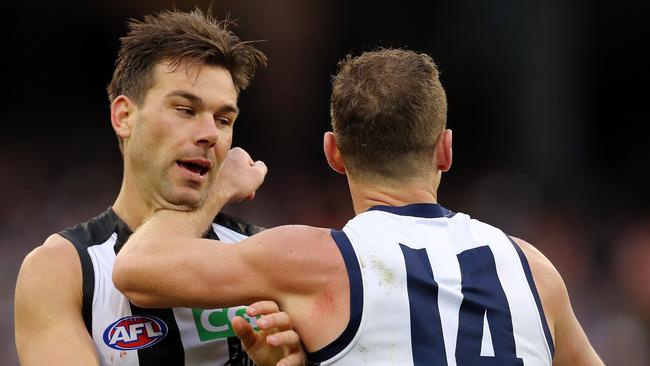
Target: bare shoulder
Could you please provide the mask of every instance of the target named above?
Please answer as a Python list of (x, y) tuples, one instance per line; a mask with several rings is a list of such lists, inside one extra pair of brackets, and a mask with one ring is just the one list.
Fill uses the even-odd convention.
[(517, 243), (524, 253), (529, 264), (534, 278), (537, 285), (541, 287), (540, 291), (557, 292), (557, 291), (566, 292), (566, 288), (563, 280), (560, 274), (550, 260), (535, 247), (531, 244), (519, 238), (513, 237), (511, 238)]
[[(56, 234), (49, 237), (44, 244), (36, 248), (25, 257), (17, 279), (15, 297), (15, 339), (19, 358), (23, 364), (47, 364), (53, 359), (67, 365), (90, 365), (97, 364), (97, 356), (81, 316), (82, 300), (82, 283), (81, 266), (75, 249), (69, 241)], [(66, 337), (60, 338), (64, 333)]]
[(532, 275), (541, 300), (551, 333), (554, 335), (554, 326), (562, 307), (561, 303), (568, 300), (568, 294), (563, 280), (560, 274), (550, 260), (543, 255), (538, 249), (529, 243), (519, 238), (511, 237), (515, 242), (523, 251), (530, 266)]
[(262, 245), (272, 246), (272, 250), (278, 250), (288, 254), (297, 253), (303, 255), (319, 257), (322, 253), (337, 249), (330, 233), (330, 229), (321, 228), (303, 225), (285, 225), (269, 229), (253, 236), (248, 239)]
[[(344, 265), (342, 256), (328, 229), (301, 225), (285, 225), (266, 230), (249, 238), (251, 251), (256, 248), (265, 247), (255, 255), (267, 265), (271, 265), (277, 268), (282, 268), (284, 271), (275, 271), (278, 276), (285, 277), (284, 273), (291, 274), (293, 286), (301, 283), (307, 288), (318, 288), (332, 275)], [(284, 278), (280, 282), (286, 282)]]
[(25, 270), (40, 272), (46, 272), (50, 270), (56, 270), (56, 274), (68, 273), (75, 272), (76, 269), (80, 269), (79, 259), (76, 250), (70, 241), (57, 234), (53, 234), (41, 245), (32, 250), (25, 258), (20, 271)]
[(18, 276), (15, 297), (15, 336), (16, 346), (21, 364), (51, 364), (54, 359), (57, 364), (76, 365), (99, 365), (98, 356), (91, 338), (85, 326), (82, 315), (82, 277), (80, 260), (72, 243), (55, 233), (47, 239), (44, 244), (36, 248), (25, 257)]
[(552, 365), (559, 366), (569, 365), (573, 366), (603, 365), (602, 361), (594, 350), (573, 311), (566, 286), (560, 274), (550, 261), (537, 249), (532, 245), (521, 239), (512, 237), (514, 241), (519, 245), (528, 260), (531, 270), (555, 344), (555, 354)]
[(535, 247), (531, 244), (524, 240), (520, 238), (515, 237), (511, 237), (519, 246), (525, 254), (529, 262), (537, 266), (544, 267), (546, 271), (551, 270), (557, 272), (551, 262)]
[(81, 265), (75, 248), (68, 240), (57, 234), (53, 234), (41, 246), (37, 247), (28, 254), (23, 261), (18, 277), (17, 288), (17, 295), (23, 292), (30, 297), (45, 293), (50, 293), (55, 289), (59, 291), (66, 288), (79, 290), (79, 296), (81, 296)]

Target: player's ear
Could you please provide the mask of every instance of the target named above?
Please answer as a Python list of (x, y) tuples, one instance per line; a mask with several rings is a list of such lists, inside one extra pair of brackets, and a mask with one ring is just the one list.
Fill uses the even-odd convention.
[(132, 125), (132, 117), (133, 113), (137, 107), (133, 101), (128, 97), (124, 95), (121, 95), (115, 98), (111, 104), (111, 120), (112, 126), (118, 136), (122, 139), (127, 138), (130, 136)]
[(323, 143), (324, 153), (330, 167), (335, 171), (340, 174), (345, 174), (346, 172), (345, 166), (340, 154), (336, 141), (336, 135), (332, 132), (329, 131), (324, 134)]
[(442, 172), (447, 172), (451, 168), (452, 162), (453, 153), (452, 144), (452, 132), (450, 129), (446, 129), (439, 135), (439, 140), (436, 146), (435, 151), (435, 164), (437, 168)]

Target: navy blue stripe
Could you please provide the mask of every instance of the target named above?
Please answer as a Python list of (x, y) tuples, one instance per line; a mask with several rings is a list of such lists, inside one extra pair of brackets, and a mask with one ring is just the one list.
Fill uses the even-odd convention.
[(338, 247), (343, 257), (346, 266), (350, 284), (350, 318), (347, 327), (339, 337), (331, 343), (316, 352), (306, 354), (311, 365), (326, 361), (339, 353), (349, 345), (358, 331), (361, 320), (363, 308), (363, 286), (360, 266), (354, 249), (347, 236), (343, 231), (331, 230), (331, 235)]
[(417, 203), (404, 206), (385, 206), (383, 205), (370, 207), (367, 211), (382, 211), (398, 215), (426, 218), (454, 217), (455, 213), (435, 203)]
[[(523, 366), (523, 360), (516, 357), (516, 346), (513, 331), (512, 317), (507, 299), (498, 276), (494, 256), (489, 246), (485, 245), (461, 252), (457, 256), (461, 274), (461, 291), (463, 295), (459, 316), (456, 355), (456, 360), (459, 365), (512, 366)], [(494, 353), (493, 357), (481, 356), (484, 321), (484, 315), (487, 319)]]
[(440, 316), (438, 304), (438, 286), (435, 281), (426, 248), (414, 249), (400, 243), (400, 247), (403, 253), (406, 268), (408, 293), (410, 308), (411, 341), (414, 366), (437, 365), (446, 365), (447, 361)]
[(547, 321), (544, 313), (542, 305), (532, 274), (529, 264), (525, 255), (519, 246), (509, 235), (506, 235), (515, 248), (518, 254), (520, 259), (530, 288), (535, 300), (539, 312), (547, 342), (551, 352), (552, 358), (554, 354), (554, 344)]

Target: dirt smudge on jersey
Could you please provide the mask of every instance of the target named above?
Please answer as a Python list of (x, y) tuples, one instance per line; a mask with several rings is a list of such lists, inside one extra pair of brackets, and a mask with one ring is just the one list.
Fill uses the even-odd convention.
[(395, 275), (392, 269), (387, 266), (382, 259), (374, 256), (371, 260), (371, 268), (376, 271), (378, 276), (380, 280), (379, 285), (382, 286), (392, 286), (395, 282)]

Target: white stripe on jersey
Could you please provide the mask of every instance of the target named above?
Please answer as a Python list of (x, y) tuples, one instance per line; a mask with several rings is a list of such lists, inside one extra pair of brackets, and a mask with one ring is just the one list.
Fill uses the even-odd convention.
[(139, 365), (138, 352), (125, 352), (111, 348), (103, 340), (103, 335), (107, 326), (120, 318), (132, 315), (128, 299), (115, 289), (112, 279), (113, 264), (116, 256), (114, 247), (118, 235), (114, 232), (107, 241), (101, 244), (88, 247), (88, 251), (93, 265), (95, 281), (92, 310), (92, 337), (96, 345), (101, 365)]
[(218, 236), (221, 241), (227, 243), (233, 243), (241, 241), (247, 238), (247, 236), (239, 233), (228, 228), (214, 223), (212, 225), (213, 230)]

